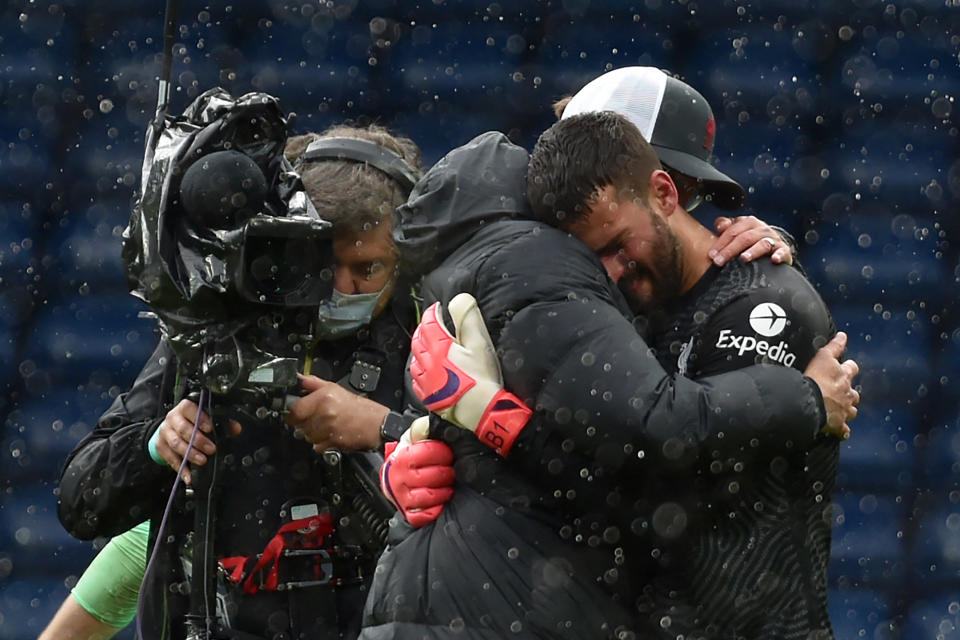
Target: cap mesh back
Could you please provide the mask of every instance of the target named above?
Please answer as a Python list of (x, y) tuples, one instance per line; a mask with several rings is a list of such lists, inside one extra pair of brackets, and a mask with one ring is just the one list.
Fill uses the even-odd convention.
[(570, 100), (563, 113), (562, 118), (589, 112), (614, 111), (629, 119), (641, 132), (646, 140), (652, 140), (654, 127), (664, 94), (668, 76), (654, 67), (625, 67), (607, 73), (595, 79), (586, 85)]

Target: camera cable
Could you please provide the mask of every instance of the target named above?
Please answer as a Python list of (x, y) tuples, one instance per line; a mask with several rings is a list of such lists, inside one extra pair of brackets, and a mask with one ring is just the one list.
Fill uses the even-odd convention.
[[(199, 421), (204, 412), (207, 399), (205, 389), (200, 392), (198, 411), (189, 442), (169, 495), (167, 503), (156, 535), (153, 549), (146, 567), (137, 602), (137, 638), (144, 638), (142, 627), (143, 601), (144, 588), (149, 582), (160, 545), (158, 542), (163, 540), (174, 499), (179, 488), (183, 472), (188, 464), (189, 456), (194, 446), (196, 436), (199, 431)], [(207, 620), (211, 619), (208, 610), (205, 616)], [(205, 600), (209, 602), (208, 596), (205, 592)], [(208, 501), (208, 510), (210, 507), (210, 501)], [(205, 561), (203, 566), (207, 566)]]

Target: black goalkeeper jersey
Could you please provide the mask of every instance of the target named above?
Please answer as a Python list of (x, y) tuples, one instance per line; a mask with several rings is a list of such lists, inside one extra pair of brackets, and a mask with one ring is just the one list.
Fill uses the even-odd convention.
[[(681, 540), (684, 561), (672, 570), (686, 576), (685, 582), (673, 575), (649, 590), (648, 616), (659, 618), (668, 638), (683, 632), (685, 638), (772, 640), (833, 638), (826, 600), (831, 527), (831, 502), (839, 460), (839, 440), (820, 435), (811, 447), (798, 447), (786, 437), (778, 448), (747, 446), (737, 456), (697, 459), (692, 480), (689, 465), (673, 480), (678, 494), (668, 498), (686, 507), (690, 523)], [(835, 326), (821, 298), (798, 270), (764, 261), (745, 263), (735, 259), (722, 268), (712, 267), (696, 285), (673, 306), (651, 318), (651, 344), (665, 369), (696, 379), (763, 362), (804, 369), (816, 351), (835, 333)]]

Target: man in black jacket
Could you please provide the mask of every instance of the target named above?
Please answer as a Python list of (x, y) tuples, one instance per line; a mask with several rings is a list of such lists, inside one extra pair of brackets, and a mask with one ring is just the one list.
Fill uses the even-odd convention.
[[(375, 450), (384, 437), (397, 438), (405, 426), (402, 416), (403, 375), (413, 314), (392, 291), (397, 279), (397, 253), (391, 238), (393, 209), (405, 199), (418, 172), (419, 151), (409, 139), (394, 137), (381, 128), (334, 127), (323, 134), (290, 139), (287, 149), (319, 214), (334, 223), (334, 301), (320, 308), (322, 336), (304, 360), (306, 376), (300, 378), (306, 395), (290, 406), (285, 425), (252, 406), (241, 424), (235, 422), (233, 437), (210, 440), (211, 420), (203, 412), (190, 460), (196, 469), (217, 460), (213, 547), (225, 577), (217, 591), (217, 615), (225, 638), (350, 638), (358, 633), (360, 610), (382, 539), (376, 530), (383, 522), (364, 519), (373, 512), (346, 478), (348, 471), (321, 454), (329, 449)], [(61, 476), (59, 515), (68, 532), (82, 539), (116, 535), (149, 518), (151, 522), (150, 548), (156, 559), (144, 579), (141, 628), (145, 638), (184, 638), (189, 601), (189, 574), (200, 562), (190, 556), (190, 537), (194, 521), (189, 497), (181, 490), (174, 494), (168, 521), (164, 509), (200, 409), (178, 382), (178, 362), (169, 342), (164, 338), (128, 393), (122, 394), (67, 459)], [(411, 179), (401, 181), (386, 162), (404, 166)], [(369, 151), (369, 160), (354, 160), (344, 147)]]
[[(616, 76), (587, 86), (570, 102), (562, 120), (543, 134), (532, 154), (528, 176), (528, 194), (535, 216), (572, 232), (596, 252), (636, 313), (650, 317), (650, 341), (666, 371), (699, 379), (741, 369), (764, 361), (802, 370), (837, 331), (819, 295), (797, 269), (780, 268), (766, 261), (747, 263), (735, 260), (720, 268), (711, 263), (705, 250), (715, 238), (678, 203), (679, 192), (667, 171), (639, 168), (647, 146), (638, 128), (613, 104), (614, 113), (594, 111), (600, 93), (605, 107), (619, 98), (640, 103), (651, 84)], [(833, 638), (826, 598), (831, 525), (830, 506), (839, 460), (839, 439), (822, 435), (805, 447), (791, 446), (789, 439), (772, 448), (753, 443), (722, 457), (710, 451), (679, 448), (671, 461), (639, 491), (654, 516), (654, 546), (660, 550), (660, 559), (637, 607), (655, 630), (659, 620), (663, 638), (754, 638), (759, 640)], [(656, 527), (656, 513), (669, 517), (669, 526)], [(775, 433), (781, 425), (771, 419), (768, 427)]]
[[(789, 440), (807, 449), (828, 420), (819, 388), (812, 380), (786, 368), (758, 366), (696, 382), (666, 374), (632, 324), (632, 311), (596, 256), (584, 243), (561, 231), (527, 219), (525, 176), (528, 155), (500, 134), (487, 133), (447, 155), (426, 174), (403, 207), (396, 241), (415, 267), (429, 273), (422, 284), (425, 301), (447, 304), (461, 291), (473, 293), (501, 359), (504, 384), (536, 412), (521, 431), (513, 421), (489, 445), (511, 453), (504, 459), (466, 430), (440, 426), (435, 434), (448, 442), (456, 453), (457, 491), (436, 522), (397, 540), (382, 556), (364, 618), (364, 638), (507, 637), (620, 638), (652, 631), (633, 609), (650, 573), (650, 555), (657, 552), (642, 543), (656, 523), (633, 505), (636, 485), (669, 463), (678, 448), (727, 455), (755, 442), (763, 448)], [(831, 386), (848, 377), (835, 360), (820, 379)], [(485, 410), (481, 421), (494, 429), (504, 427)], [(766, 416), (775, 417), (780, 429), (774, 434), (767, 427)], [(433, 391), (443, 396), (456, 385), (442, 385)]]

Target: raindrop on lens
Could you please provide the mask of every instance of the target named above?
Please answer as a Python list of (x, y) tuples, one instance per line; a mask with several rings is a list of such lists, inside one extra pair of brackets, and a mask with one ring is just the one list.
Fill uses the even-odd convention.
[(931, 108), (933, 115), (937, 118), (945, 119), (951, 115), (952, 109), (951, 101), (946, 97), (939, 97), (933, 101)]
[(943, 190), (940, 184), (936, 180), (932, 180), (924, 189), (924, 195), (931, 200), (940, 200), (943, 196)]

